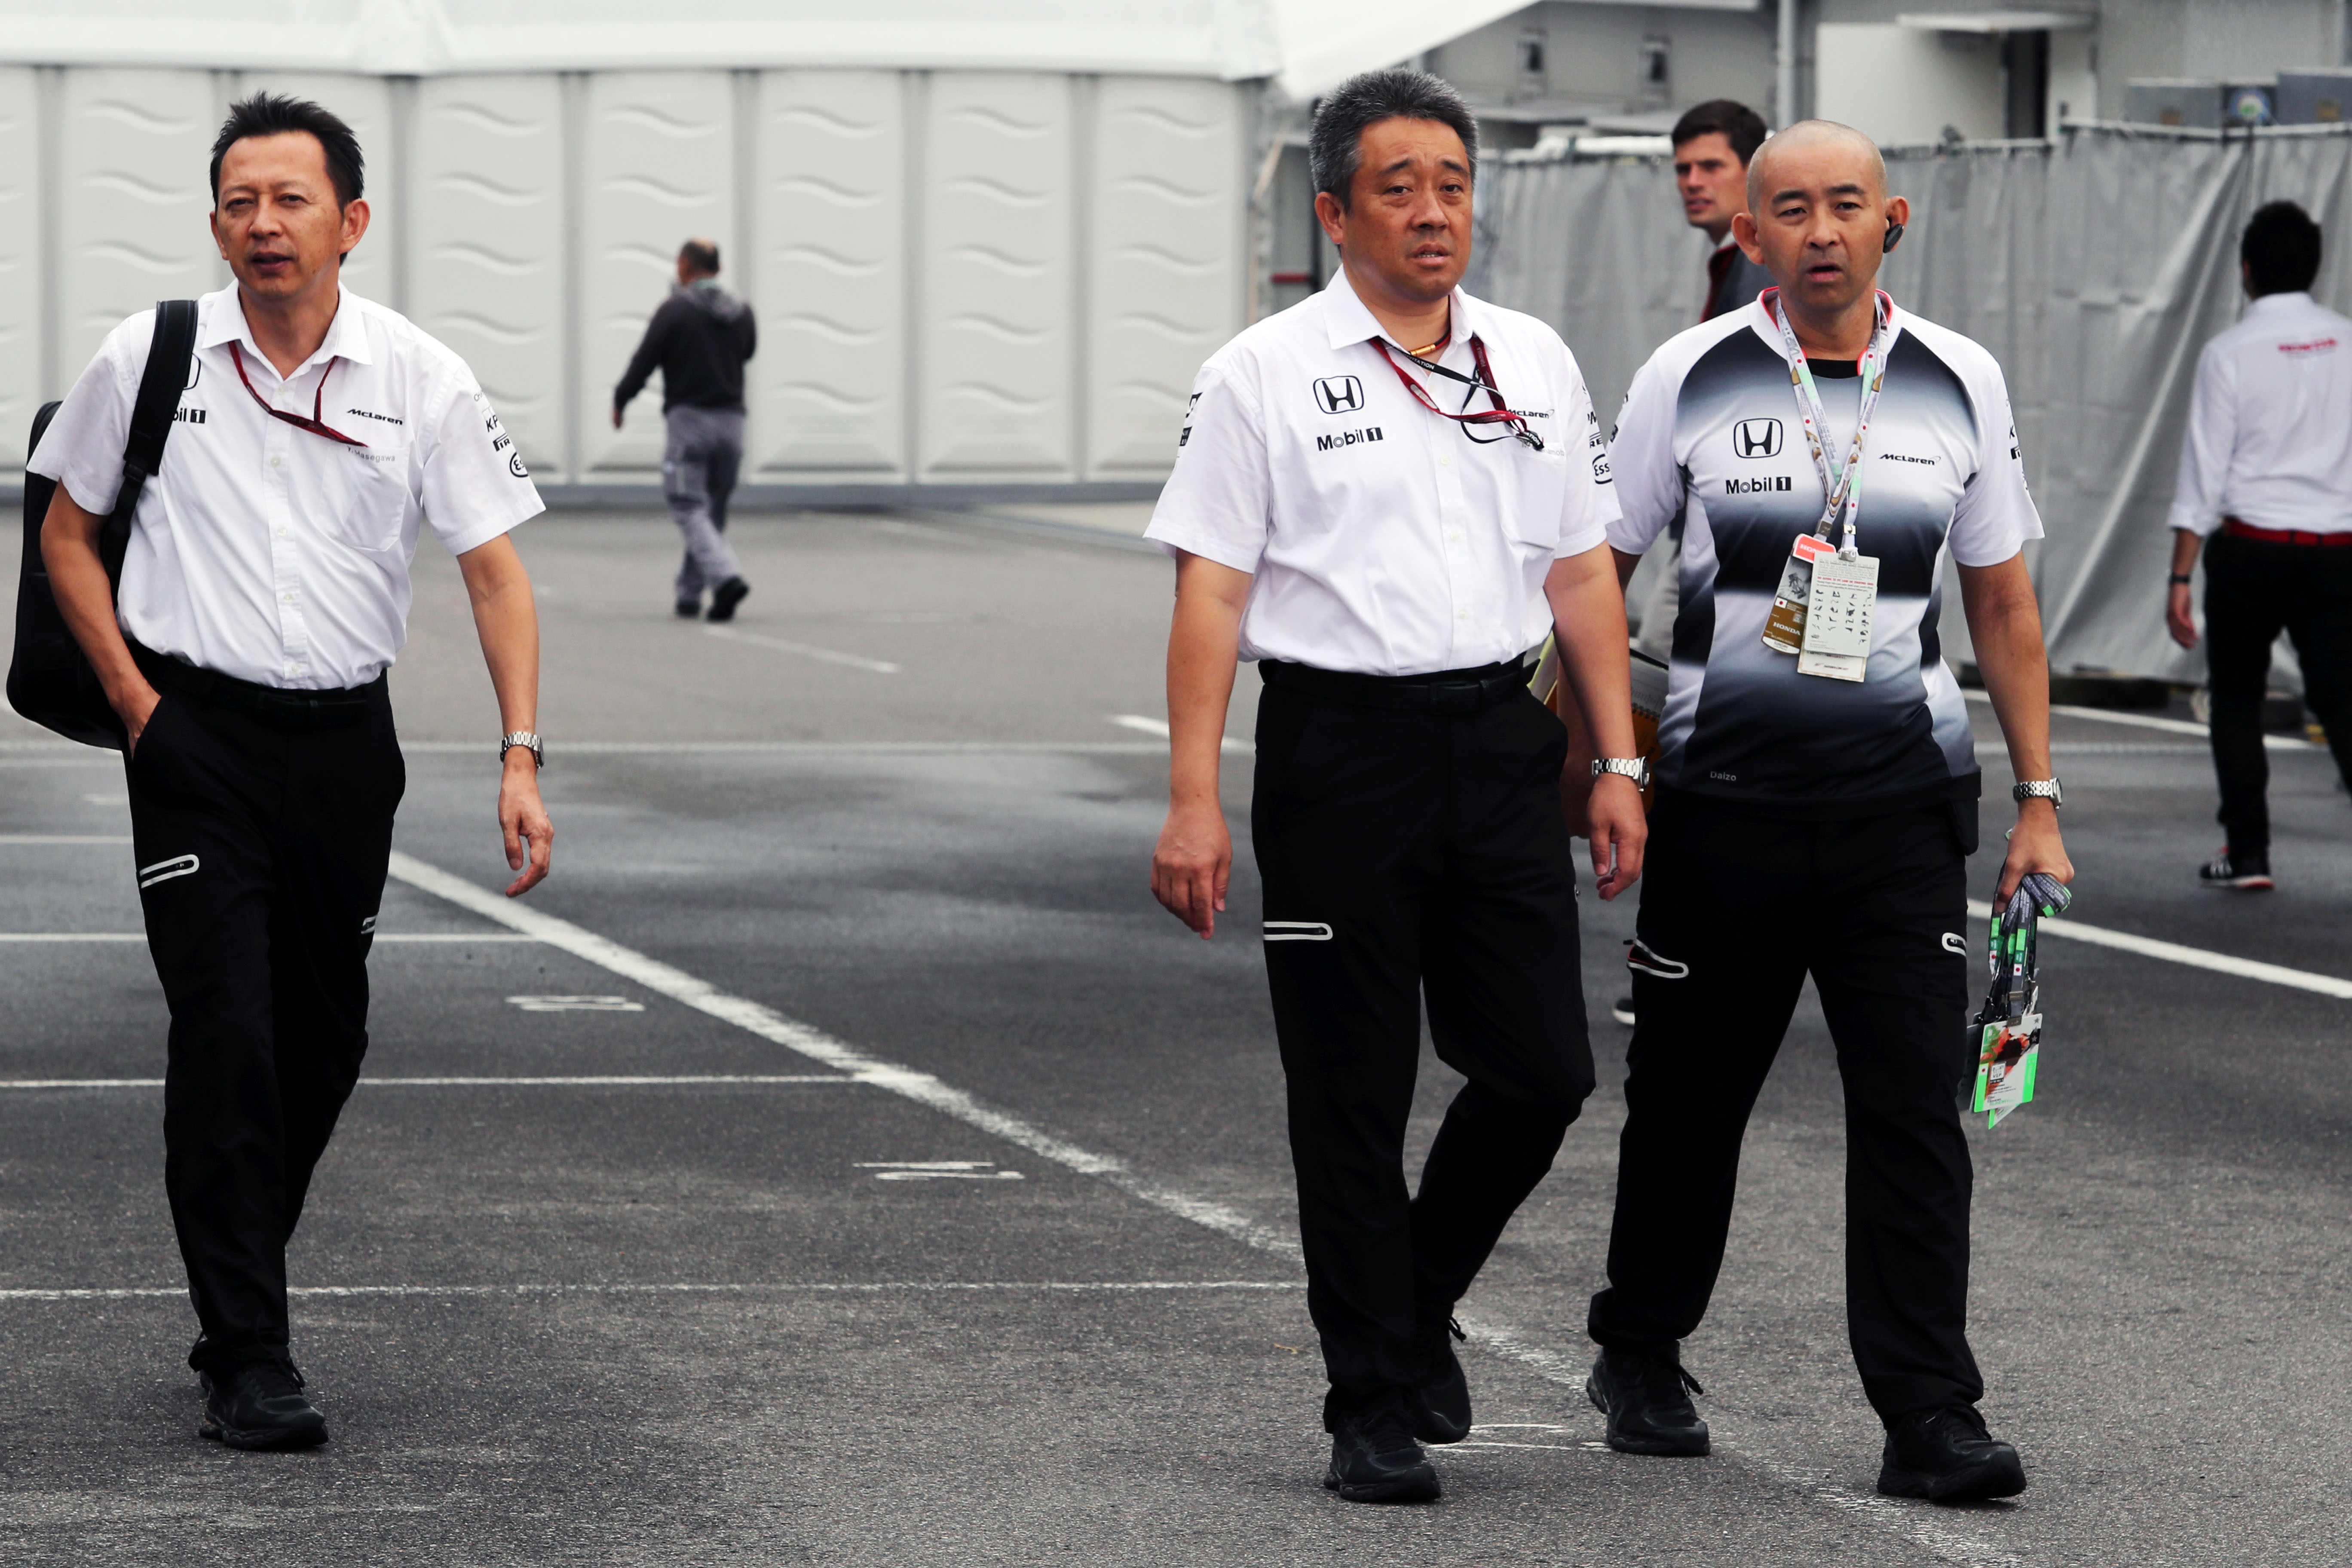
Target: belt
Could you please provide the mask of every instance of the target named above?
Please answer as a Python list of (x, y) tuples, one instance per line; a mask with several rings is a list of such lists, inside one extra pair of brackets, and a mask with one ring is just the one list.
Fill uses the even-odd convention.
[(2278, 530), (2257, 527), (2232, 517), (2223, 519), (2223, 530), (2231, 535), (2265, 542), (2309, 546), (2352, 546), (2352, 531), (2320, 532), (2298, 530)]
[(236, 712), (277, 728), (294, 730), (337, 728), (358, 723), (387, 694), (385, 675), (362, 687), (312, 690), (271, 688), (192, 665), (126, 639), (136, 664), (155, 687), (215, 708)]
[(1352, 706), (1447, 715), (1473, 715), (1527, 693), (1530, 668), (1519, 661), (1423, 675), (1387, 677), (1328, 671), (1304, 665), (1273, 660), (1260, 661), (1261, 679), (1266, 685), (1296, 690), (1305, 695)]

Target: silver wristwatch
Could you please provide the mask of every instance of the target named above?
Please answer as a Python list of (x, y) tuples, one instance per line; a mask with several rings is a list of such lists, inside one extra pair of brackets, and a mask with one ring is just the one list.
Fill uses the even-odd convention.
[(519, 746), (528, 749), (531, 752), (538, 766), (543, 769), (544, 758), (541, 738), (533, 731), (519, 731), (501, 736), (499, 759), (503, 762), (509, 751)]
[(2013, 798), (2021, 804), (2030, 798), (2045, 798), (2051, 802), (2054, 809), (2063, 808), (2063, 790), (2060, 780), (2053, 776), (2047, 780), (2022, 781), (2016, 783), (2012, 789)]
[(1592, 775), (1596, 780), (1604, 773), (1612, 773), (1627, 777), (1633, 781), (1637, 789), (1646, 789), (1650, 781), (1650, 769), (1646, 757), (1630, 758), (1596, 758), (1591, 764)]

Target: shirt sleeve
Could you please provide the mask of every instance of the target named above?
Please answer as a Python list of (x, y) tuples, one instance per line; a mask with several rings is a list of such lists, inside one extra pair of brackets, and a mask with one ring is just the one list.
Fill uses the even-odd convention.
[(1254, 575), (1269, 538), (1271, 489), (1262, 411), (1227, 367), (1212, 361), (1197, 376), (1180, 437), (1176, 461), (1144, 535), (1171, 554), (1181, 550)]
[(520, 454), (478, 385), (466, 374), (450, 393), (445, 411), (434, 427), (423, 458), (422, 504), (429, 526), (452, 555), (460, 555), (502, 534), (544, 510)]
[(1997, 565), (2017, 555), (2025, 542), (2043, 538), (2042, 524), (2028, 489), (2011, 403), (2000, 368), (1987, 354), (1980, 384), (1974, 389), (1978, 411), (1979, 467), (1961, 491), (1947, 538), (1954, 562), (1971, 568)]
[(1677, 381), (1654, 356), (1636, 374), (1607, 448), (1619, 516), (1606, 526), (1606, 539), (1612, 548), (1630, 555), (1643, 555), (1685, 505), (1685, 479), (1673, 449)]
[(1600, 428), (1591, 394), (1571, 353), (1563, 347), (1571, 395), (1566, 401), (1563, 435), (1573, 443), (1567, 456), (1569, 468), (1555, 559), (1564, 559), (1585, 552), (1607, 542), (1607, 527), (1619, 520), (1619, 505), (1612, 473), (1610, 447)]
[[(26, 467), (29, 471), (58, 481), (84, 510), (101, 517), (111, 512), (121, 487), (129, 422), (144, 363), (144, 347), (152, 336), (152, 310), (137, 315), (110, 334), (63, 401)], [(135, 366), (125, 363), (126, 337), (135, 339), (142, 351)]]
[(2237, 431), (2237, 411), (2232, 362), (2210, 342), (2200, 355), (2193, 384), (2191, 407), (2180, 453), (2176, 489), (2168, 517), (2169, 527), (2205, 537), (2217, 529), (2223, 514), (2224, 489), (2234, 451)]

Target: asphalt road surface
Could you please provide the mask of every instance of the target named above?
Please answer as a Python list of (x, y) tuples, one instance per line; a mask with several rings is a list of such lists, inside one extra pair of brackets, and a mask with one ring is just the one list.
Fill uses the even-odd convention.
[[(1730, 1253), (1710, 1317), (1685, 1349), (1719, 1447), (1704, 1461), (1612, 1455), (1580, 1390), (1612, 1187), (1624, 1032), (1607, 1019), (1633, 909), (1586, 901), (1585, 963), (1603, 1084), (1467, 1302), (1475, 1438), (1437, 1454), (1445, 1500), (1418, 1510), (1343, 1505), (1318, 1485), (1326, 1454), (1246, 845), (1247, 750), (1229, 756), (1226, 793), (1242, 853), (1228, 929), (1201, 943), (1150, 901), (1145, 868), (1165, 801), (1159, 668), (1171, 574), (1150, 554), (1008, 525), (893, 516), (739, 520), (753, 595), (729, 636), (670, 615), (676, 535), (656, 518), (542, 520), (520, 536), (543, 596), (555, 876), (510, 906), (491, 818), (496, 721), (453, 567), (426, 547), (412, 647), (393, 678), (410, 773), (374, 972), (373, 1047), (293, 1248), (297, 1352), (334, 1440), (310, 1455), (240, 1455), (197, 1439), (188, 1310), (160, 1184), (163, 1003), (138, 931), (122, 783), (111, 761), (0, 718), (0, 1559), (13, 1563), (534, 1564), (2194, 1564), (2352, 1561), (2345, 1228), (2352, 1176), (2352, 811), (2318, 752), (2273, 751), (2279, 891), (2231, 898), (2192, 885), (2215, 840), (2210, 767), (2195, 733), (2063, 715), (2057, 728), (2082, 923), (2122, 938), (2045, 942), (2049, 1033), (2036, 1103), (1974, 1142), (1979, 1169), (1973, 1331), (1994, 1427), (2021, 1445), (2032, 1484), (2017, 1502), (1950, 1510), (1874, 1496), (1878, 1436), (1846, 1353), (1841, 1298), (1842, 1110), (1819, 1010), (1802, 1009), (1750, 1130)], [(1997, 743), (1987, 748), (1986, 843), (1999, 843), (2010, 781)], [(1423, 1147), (1454, 1080), (1430, 1059), (1414, 1130)], [(1759, 940), (1802, 941), (1801, 922), (1759, 909)]]

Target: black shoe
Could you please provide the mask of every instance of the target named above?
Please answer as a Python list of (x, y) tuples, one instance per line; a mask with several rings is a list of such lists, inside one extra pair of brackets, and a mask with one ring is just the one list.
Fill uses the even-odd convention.
[(303, 1449), (329, 1440), (324, 1419), (302, 1394), (303, 1379), (291, 1364), (265, 1360), (201, 1375), (205, 1400), (205, 1418), (198, 1434), (240, 1450)]
[(1630, 1027), (1634, 1026), (1636, 1019), (1633, 999), (1630, 995), (1614, 1000), (1610, 1008), (1612, 1018), (1621, 1025)]
[(1410, 1431), (1404, 1410), (1410, 1394), (1400, 1390), (1384, 1396), (1375, 1404), (1342, 1419), (1334, 1436), (1332, 1458), (1323, 1484), (1347, 1500), (1354, 1502), (1425, 1502), (1438, 1500), (1441, 1488), (1434, 1469)]
[(1422, 1337), (1426, 1370), (1411, 1408), (1412, 1436), (1425, 1444), (1446, 1445), (1459, 1442), (1469, 1436), (1474, 1422), (1465, 1375), (1451, 1342), (1467, 1338), (1457, 1321), (1449, 1318), (1442, 1323), (1424, 1327)]
[(699, 617), (702, 612), (700, 598), (698, 595), (691, 598), (680, 597), (675, 601), (675, 611), (677, 617), (691, 619)]
[(1973, 1406), (1958, 1405), (1906, 1415), (1887, 1431), (1877, 1489), (1886, 1496), (1927, 1499), (1937, 1502), (1961, 1502), (2015, 1496), (2026, 1489), (2027, 1482), (2018, 1453), (2009, 1443), (1990, 1437), (1983, 1417)]
[(714, 592), (707, 617), (709, 622), (719, 623), (731, 621), (740, 604), (751, 593), (751, 587), (745, 580), (739, 576), (726, 580)]
[(2226, 847), (2217, 858), (2199, 869), (2200, 885), (2214, 889), (2254, 891), (2273, 889), (2275, 885), (2270, 872), (2266, 850), (2242, 853)]
[(1604, 1347), (1587, 1382), (1587, 1392), (1592, 1405), (1606, 1415), (1606, 1443), (1616, 1451), (1649, 1456), (1701, 1457), (1710, 1453), (1708, 1426), (1697, 1415), (1685, 1392), (1706, 1393), (1673, 1353), (1658, 1355)]

